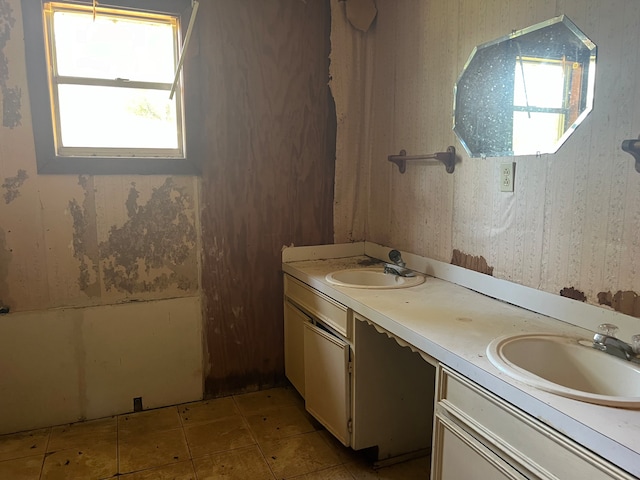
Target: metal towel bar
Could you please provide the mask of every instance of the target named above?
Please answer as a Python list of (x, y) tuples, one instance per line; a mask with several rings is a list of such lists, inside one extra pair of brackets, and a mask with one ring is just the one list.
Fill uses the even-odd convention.
[(407, 155), (403, 148), (398, 155), (389, 155), (387, 160), (394, 163), (398, 166), (400, 173), (404, 173), (406, 170), (406, 161), (437, 159), (445, 165), (447, 173), (453, 173), (455, 168), (456, 154), (455, 146), (449, 146), (446, 152), (437, 152), (433, 154), (425, 155)]

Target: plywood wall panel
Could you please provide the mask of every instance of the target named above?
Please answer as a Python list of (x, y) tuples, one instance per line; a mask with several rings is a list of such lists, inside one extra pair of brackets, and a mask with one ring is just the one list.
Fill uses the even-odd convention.
[(202, 196), (203, 267), (202, 278), (207, 356), (206, 391), (210, 396), (255, 389), (283, 381), (282, 285), (280, 263), (282, 245), (328, 244), (333, 238), (332, 204), (335, 140), (328, 86), (328, 54), (329, 10), (322, 2), (254, 1), (202, 3), (198, 16), (199, 67), (201, 71), (201, 102), (205, 111), (201, 126), (203, 165)]

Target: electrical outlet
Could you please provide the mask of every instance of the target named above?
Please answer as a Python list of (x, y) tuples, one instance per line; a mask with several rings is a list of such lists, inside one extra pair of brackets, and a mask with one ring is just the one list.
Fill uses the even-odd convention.
[(500, 165), (500, 192), (514, 192), (514, 181), (515, 163), (511, 163), (504, 163)]

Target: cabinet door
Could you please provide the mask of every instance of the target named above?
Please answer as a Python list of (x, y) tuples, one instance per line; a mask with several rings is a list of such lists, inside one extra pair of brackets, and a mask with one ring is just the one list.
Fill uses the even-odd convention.
[(305, 408), (346, 446), (350, 446), (350, 435), (348, 425), (350, 415), (349, 400), (350, 393), (349, 384), (349, 345), (340, 339), (321, 327), (308, 323), (304, 323)]
[[(438, 378), (438, 400), (436, 408), (437, 415), (443, 416), (475, 437), (528, 478), (560, 479), (587, 479), (591, 480), (636, 479), (620, 469), (556, 431), (446, 366), (440, 366)], [(435, 435), (434, 442), (439, 438)]]
[(526, 480), (526, 478), (505, 461), (496, 455), (473, 437), (453, 422), (442, 416), (436, 414), (434, 431), (435, 437), (434, 442), (435, 446), (432, 457), (432, 465), (431, 480), (464, 480), (475, 479), (508, 480)]
[(285, 374), (292, 384), (304, 399), (305, 395), (304, 351), (304, 324), (310, 322), (310, 318), (306, 316), (303, 312), (289, 302), (285, 300), (284, 305), (284, 320)]

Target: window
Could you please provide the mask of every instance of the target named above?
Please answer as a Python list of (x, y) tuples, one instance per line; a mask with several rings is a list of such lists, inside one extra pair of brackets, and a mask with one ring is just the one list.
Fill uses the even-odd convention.
[(181, 12), (190, 12), (189, 3), (181, 0), (153, 1), (154, 12), (142, 12), (125, 5), (139, 3), (113, 0), (109, 6), (102, 2), (96, 7), (90, 2), (47, 2), (23, 0), (29, 84), (39, 173), (72, 173), (105, 174), (133, 173), (158, 174), (197, 173), (197, 165), (188, 158), (183, 97), (180, 81), (171, 99), (170, 94), (179, 58), (181, 33)]

